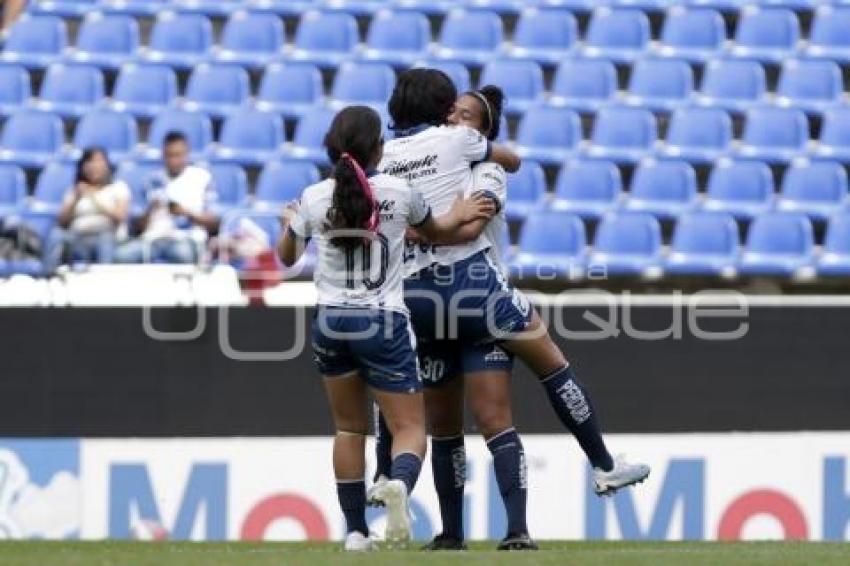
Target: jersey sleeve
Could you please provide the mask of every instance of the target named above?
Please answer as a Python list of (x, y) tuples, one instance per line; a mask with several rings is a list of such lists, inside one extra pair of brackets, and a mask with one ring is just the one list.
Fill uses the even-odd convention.
[(489, 160), (491, 150), (491, 145), (489, 140), (479, 132), (467, 126), (459, 126), (457, 134), (460, 146), (460, 152), (467, 161), (471, 163), (475, 163)]
[(306, 201), (307, 200), (302, 197), (299, 202), (300, 204), (289, 225), (289, 229), (297, 236), (304, 239), (309, 239), (312, 235), (309, 213), (309, 208)]
[(415, 188), (411, 188), (411, 198), (408, 213), (408, 224), (414, 227), (421, 226), (431, 218), (432, 212), (430, 205), (427, 204), (421, 191)]
[(479, 191), (483, 191), (490, 196), (498, 201), (500, 208), (504, 206), (507, 198), (507, 176), (503, 168), (494, 163), (482, 163), (473, 167), (473, 184), (466, 192), (466, 196)]

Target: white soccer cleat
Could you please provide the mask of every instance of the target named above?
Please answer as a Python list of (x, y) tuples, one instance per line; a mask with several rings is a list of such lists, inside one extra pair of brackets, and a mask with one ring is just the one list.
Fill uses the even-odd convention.
[(593, 471), (594, 481), (594, 487), (596, 495), (612, 495), (621, 488), (637, 484), (643, 482), (650, 474), (650, 467), (645, 464), (631, 464), (626, 461), (624, 455), (618, 455), (614, 461), (614, 466), (612, 470), (607, 472), (595, 467)]
[(387, 519), (385, 537), (385, 542), (392, 547), (404, 546), (411, 540), (411, 523), (408, 505), (408, 495), (406, 485), (400, 480), (389, 480), (374, 489), (374, 497), (383, 503), (387, 510)]
[(384, 503), (375, 496), (376, 491), (386, 484), (389, 479), (386, 475), (380, 475), (371, 486), (367, 492), (367, 506), (372, 507), (383, 507)]
[(344, 550), (347, 552), (367, 552), (376, 550), (376, 546), (373, 540), (362, 533), (358, 531), (351, 531), (346, 537), (344, 543)]

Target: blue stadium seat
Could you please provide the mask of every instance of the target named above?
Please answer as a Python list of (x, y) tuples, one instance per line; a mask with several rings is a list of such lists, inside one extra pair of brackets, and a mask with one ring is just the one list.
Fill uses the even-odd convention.
[(528, 7), (536, 5), (541, 0), (461, 0), (458, 4), (462, 4), (469, 9), (476, 9), (493, 11), (503, 15), (515, 15), (519, 14)]
[(262, 11), (275, 14), (284, 17), (299, 17), (308, 11), (314, 9), (314, 0), (244, 0), (245, 7), (253, 11)]
[(504, 35), (502, 21), (496, 13), (488, 11), (470, 10), (452, 10), (447, 16), (442, 27), (438, 46), (434, 52), (435, 58), (456, 61), (472, 66), (482, 66), (487, 63), (502, 46)]
[(601, 4), (596, 0), (537, 0), (539, 7), (549, 9), (555, 9), (566, 10), (578, 14), (586, 14), (590, 12)]
[(507, 190), (508, 196), (505, 206), (505, 216), (510, 221), (522, 221), (529, 215), (532, 210), (538, 206), (546, 191), (546, 182), (544, 172), (540, 165), (532, 161), (525, 161), (517, 172), (507, 176)]
[(185, 98), (182, 102), (182, 107), (191, 111), (199, 111), (217, 118), (222, 118), (241, 107), (246, 101), (250, 95), (250, 81), (246, 70), (239, 66), (228, 64), (213, 64), (203, 63), (194, 68), (188, 82)]
[(600, 59), (565, 59), (557, 68), (549, 104), (567, 106), (583, 112), (595, 112), (604, 105), (612, 101), (617, 92), (617, 80), (616, 69), (613, 63)]
[(137, 117), (152, 118), (164, 110), (177, 95), (177, 80), (175, 72), (169, 66), (130, 63), (122, 67), (116, 81), (110, 106), (114, 109), (120, 111), (125, 111)]
[(584, 275), (587, 243), (584, 224), (578, 216), (552, 210), (542, 210), (534, 213), (534, 222), (528, 222), (523, 225), (519, 242), (519, 251), (509, 264), (510, 273), (513, 277), (541, 279), (551, 279), (555, 277), (578, 279)]
[(298, 199), (305, 188), (320, 181), (320, 173), (316, 166), (312, 163), (300, 161), (270, 161), (263, 167), (256, 184), (254, 207), (258, 209), (267, 209), (278, 210), (285, 203)]
[(29, 74), (25, 68), (19, 65), (0, 65), (0, 117), (8, 115), (28, 103), (31, 96), (31, 86)]
[(76, 167), (74, 163), (59, 161), (51, 161), (45, 165), (38, 175), (33, 195), (33, 199), (30, 203), (29, 209), (38, 212), (48, 212), (53, 213), (57, 212), (67, 191), (71, 189), (75, 183)]
[(13, 113), (5, 122), (0, 137), (0, 161), (16, 163), (22, 166), (33, 168), (41, 167), (55, 156), (62, 147), (64, 137), (62, 121), (56, 114), (27, 109), (23, 109)]
[(33, 101), (33, 105), (40, 110), (51, 112), (64, 117), (79, 117), (99, 102), (104, 96), (104, 77), (98, 68), (86, 65), (67, 65), (60, 63), (55, 63), (48, 68), (41, 86), (39, 98)]
[(762, 101), (767, 91), (765, 71), (761, 64), (755, 61), (715, 59), (709, 62), (706, 66), (700, 93), (696, 97), (696, 102), (701, 105), (717, 107), (736, 112), (743, 112), (748, 108)]
[(138, 129), (134, 118), (130, 114), (106, 109), (92, 109), (80, 119), (76, 127), (73, 142), (76, 149), (74, 156), (78, 157), (79, 151), (87, 147), (94, 146), (101, 147), (106, 150), (109, 160), (114, 163), (121, 161), (134, 149), (138, 142)]
[(153, 63), (162, 63), (180, 69), (190, 69), (202, 62), (206, 59), (208, 50), (212, 43), (212, 26), (210, 21), (205, 15), (166, 11), (160, 13), (152, 30), (148, 49), (141, 50), (141, 56), (145, 61)]
[(671, 275), (723, 276), (730, 277), (735, 275), (740, 242), (737, 224), (732, 216), (724, 213), (702, 212), (694, 212), (682, 215), (678, 220), (674, 231), (670, 253), (665, 262), (665, 273)]
[(818, 158), (833, 159), (846, 163), (850, 162), (850, 108), (844, 107), (837, 107), (827, 111), (824, 116), (819, 142), (814, 150), (813, 154)]
[(831, 60), (845, 64), (850, 63), (850, 36), (847, 32), (850, 27), (850, 6), (832, 6), (824, 5), (815, 12), (807, 47), (804, 52), (806, 56), (816, 58)]
[(846, 170), (838, 162), (822, 161), (795, 160), (786, 171), (783, 179), (782, 190), (777, 206), (779, 210), (804, 213), (814, 221), (824, 221), (848, 203), (848, 179)]
[(732, 121), (726, 111), (716, 108), (683, 107), (675, 111), (670, 121), (665, 143), (661, 151), (665, 157), (679, 158), (692, 163), (702, 164), (714, 162), (728, 151), (733, 138)]
[(709, 177), (706, 198), (702, 203), (703, 210), (729, 213), (738, 219), (747, 220), (771, 209), (774, 202), (774, 190), (772, 173), (767, 164), (756, 161), (735, 161), (728, 159), (721, 159), (712, 170)]
[(444, 15), (456, 7), (459, 3), (455, 0), (391, 0), (394, 8), (398, 10), (405, 10), (414, 11), (431, 16), (435, 16)]
[(523, 11), (516, 25), (512, 43), (508, 53), (510, 57), (521, 59), (529, 59), (545, 65), (556, 65), (574, 50), (579, 37), (577, 21), (571, 12), (564, 10), (550, 10), (530, 8)]
[(122, 161), (118, 166), (116, 173), (116, 178), (124, 181), (129, 186), (131, 193), (130, 216), (137, 217), (144, 213), (148, 206), (147, 194), (148, 182), (152, 174), (162, 168), (161, 163), (152, 161)]
[(450, 77), (459, 93), (462, 93), (471, 90), (471, 79), (469, 70), (464, 64), (453, 61), (423, 60), (415, 64), (414, 67), (419, 67), (432, 68), (440, 70)]
[(134, 16), (149, 17), (153, 17), (162, 12), (168, 9), (170, 0), (100, 0), (100, 9), (109, 13), (125, 14)]
[(343, 12), (357, 16), (372, 16), (377, 12), (387, 6), (387, 0), (316, 0), (322, 10)]
[(248, 184), (246, 172), (241, 166), (231, 163), (212, 162), (204, 165), (213, 176), (213, 185), (217, 194), (215, 209), (219, 215), (225, 210), (246, 205), (248, 198)]
[(748, 4), (753, 3), (749, 0), (685, 0), (684, 4), (690, 7), (701, 8), (708, 8), (723, 12), (728, 12), (737, 13), (743, 7)]
[(388, 10), (382, 10), (372, 18), (367, 35), (365, 48), (359, 55), (366, 60), (384, 63), (397, 67), (408, 67), (426, 57), (431, 38), (431, 31), (429, 21), (423, 14), (416, 12), (395, 12)]
[(323, 90), (321, 73), (317, 66), (306, 64), (286, 64), (274, 63), (267, 67), (261, 81), (255, 103), (256, 107), (261, 110), (275, 112), (287, 118), (297, 118), (316, 106), (321, 102), (323, 95)]
[(597, 113), (589, 146), (586, 151), (588, 156), (596, 158), (609, 159), (617, 162), (628, 163), (633, 163), (638, 161), (652, 150), (657, 140), (657, 127), (654, 115), (648, 109), (613, 106), (609, 106), (603, 108)]
[(32, 13), (44, 15), (54, 15), (66, 18), (79, 18), (96, 9), (97, 0), (33, 0), (28, 7), (28, 11)]
[(479, 81), (479, 85), (495, 85), (501, 87), (506, 97), (504, 107), (507, 114), (512, 115), (521, 114), (542, 100), (544, 89), (543, 71), (539, 64), (533, 61), (513, 60), (494, 60), (485, 66)]
[(792, 276), (799, 273), (802, 268), (809, 267), (813, 262), (814, 240), (811, 221), (804, 214), (783, 212), (768, 212), (755, 218), (749, 228), (745, 250), (741, 257), (738, 269), (740, 273), (750, 275), (783, 276)]
[(641, 55), (650, 39), (650, 30), (649, 19), (645, 13), (639, 10), (623, 9), (599, 8), (594, 12), (586, 34), (585, 43), (583, 54), (588, 57), (602, 58), (621, 63), (630, 63)]
[(354, 104), (364, 104), (379, 108), (385, 107), (395, 86), (396, 77), (392, 67), (383, 63), (359, 62), (346, 62), (341, 65), (336, 74), (331, 95), (332, 99), (331, 104), (338, 108)]
[(798, 110), (768, 106), (750, 108), (746, 114), (746, 122), (741, 145), (736, 152), (739, 157), (759, 159), (772, 163), (786, 163), (795, 157), (802, 154), (809, 139), (808, 123), (804, 114)]
[(284, 130), (280, 115), (247, 107), (234, 112), (224, 121), (219, 143), (211, 152), (215, 160), (255, 166), (260, 165), (276, 157), (284, 141)]
[(344, 61), (352, 57), (352, 52), (359, 41), (359, 37), (356, 20), (352, 15), (346, 13), (310, 11), (302, 16), (296, 32), (294, 50), (287, 55), (291, 61), (312, 63), (323, 68), (336, 68)]
[(605, 214), (597, 228), (593, 251), (588, 262), (590, 271), (597, 272), (600, 268), (604, 269), (607, 275), (655, 277), (660, 275), (661, 230), (657, 218), (647, 213), (622, 212)]
[(692, 69), (687, 62), (675, 59), (644, 59), (638, 61), (632, 68), (632, 72), (629, 84), (628, 94), (625, 100), (627, 104), (651, 109), (655, 111), (670, 111), (683, 104), (691, 97), (694, 82)]
[(576, 213), (583, 218), (598, 219), (617, 206), (623, 194), (623, 184), (620, 170), (613, 162), (601, 160), (571, 160), (562, 167), (556, 181), (554, 198), (550, 205), (552, 209)]
[(69, 55), (70, 60), (109, 69), (117, 69), (123, 64), (128, 62), (134, 57), (139, 46), (139, 26), (135, 19), (129, 15), (119, 14), (104, 14), (97, 11), (88, 15), (83, 22), (78, 34), (75, 48)]
[(782, 71), (777, 90), (776, 104), (786, 107), (798, 108), (808, 113), (820, 115), (829, 107), (840, 102), (843, 94), (843, 82), (841, 69), (835, 62), (827, 61), (788, 60), (783, 64)]
[(147, 147), (144, 154), (151, 158), (157, 158), (161, 153), (161, 149), (164, 138), (169, 132), (176, 131), (184, 134), (193, 153), (202, 153), (212, 141), (212, 125), (209, 117), (203, 113), (174, 108), (168, 108), (156, 116), (151, 126), (147, 141)]
[(692, 166), (684, 161), (647, 159), (641, 162), (636, 169), (632, 180), (630, 194), (624, 205), (628, 210), (648, 212), (660, 219), (669, 220), (695, 208), (697, 204), (697, 187), (696, 174)]
[(566, 108), (539, 105), (532, 107), (525, 113), (519, 125), (517, 136), (517, 152), (522, 158), (549, 165), (559, 165), (574, 153), (582, 138), (580, 118), (576, 112)]
[(285, 152), (292, 159), (309, 161), (323, 165), (329, 163), (326, 151), (323, 145), (325, 136), (336, 113), (331, 109), (324, 107), (317, 107), (310, 110), (301, 117), (297, 123), (292, 144)]
[(265, 12), (251, 12), (239, 10), (233, 13), (228, 20), (223, 28), (220, 46), (213, 49), (213, 58), (220, 62), (234, 63), (251, 68), (261, 68), (269, 64), (275, 58), (281, 54), (285, 39), (283, 24), (277, 15)]
[(660, 41), (655, 51), (657, 55), (664, 57), (674, 57), (697, 63), (705, 62), (715, 56), (722, 48), (726, 39), (726, 34), (724, 20), (718, 11), (710, 9), (691, 9), (680, 6), (674, 6), (667, 12), (661, 34)]
[(846, 211), (831, 218), (826, 231), (822, 255), (818, 258), (817, 271), (820, 276), (841, 276), (846, 277), (850, 276), (850, 212)]
[(800, 26), (797, 17), (793, 11), (780, 8), (762, 8), (755, 6), (748, 6), (742, 10), (735, 35), (735, 41), (729, 52), (732, 56), (747, 59), (753, 59), (764, 62), (775, 63), (780, 63), (794, 52), (800, 39)]
[(171, 0), (175, 8), (182, 12), (189, 13), (195, 13), (213, 17), (226, 17), (235, 11), (240, 8), (241, 0)]
[(26, 179), (23, 171), (20, 167), (10, 164), (0, 164), (0, 217), (3, 217), (20, 209), (24, 204), (27, 192)]
[(60, 17), (48, 15), (40, 16), (23, 14), (9, 31), (3, 49), (0, 53), (0, 62), (15, 63), (22, 65), (28, 68), (38, 69), (46, 67), (59, 58), (67, 45), (67, 30), (64, 22)]

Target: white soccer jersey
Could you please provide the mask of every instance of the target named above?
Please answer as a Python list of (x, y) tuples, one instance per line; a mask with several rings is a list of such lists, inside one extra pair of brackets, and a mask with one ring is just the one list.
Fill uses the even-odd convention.
[(507, 273), (503, 261), (505, 249), (505, 237), (507, 229), (507, 221), (505, 211), (507, 196), (507, 177), (503, 167), (495, 163), (483, 162), (473, 166), (473, 183), (466, 191), (467, 196), (477, 191), (486, 191), (499, 201), (499, 212), (487, 224), (482, 234), (490, 246), (489, 254), (491, 258), (502, 272)]
[[(384, 146), (384, 155), (379, 168), (382, 172), (393, 176), (407, 179), (412, 187), (421, 190), (427, 203), (431, 206), (435, 215), (442, 215), (448, 212), (456, 198), (463, 195), (472, 183), (472, 164), (489, 158), (490, 147), (488, 140), (477, 131), (465, 126), (431, 126), (415, 134), (388, 141)], [(408, 276), (435, 263), (450, 265), (490, 246), (484, 237), (480, 236), (473, 241), (457, 245), (415, 245), (408, 249), (405, 264), (405, 271)]]
[(320, 305), (332, 306), (381, 308), (408, 313), (403, 298), (403, 277), (404, 237), (407, 227), (420, 225), (430, 219), (431, 211), (420, 191), (410, 188), (405, 180), (378, 173), (369, 180), (380, 210), (380, 222), (377, 236), (370, 246), (362, 246), (348, 252), (330, 243), (331, 234), (327, 228), (327, 213), (332, 204), (335, 180), (328, 179), (305, 189), (301, 197), (300, 206), (290, 225), (295, 234), (303, 238), (317, 239), (318, 262), (314, 275)]

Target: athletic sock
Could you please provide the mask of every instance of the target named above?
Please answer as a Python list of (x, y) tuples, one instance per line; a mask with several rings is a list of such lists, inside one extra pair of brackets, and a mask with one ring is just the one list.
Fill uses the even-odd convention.
[(493, 462), (496, 478), (507, 515), (508, 531), (510, 535), (524, 534), (528, 532), (526, 516), (527, 498), (527, 471), (524, 450), (520, 439), (514, 428), (510, 428), (487, 440), (487, 446), (493, 456)]
[(593, 406), (588, 393), (575, 376), (570, 366), (565, 366), (540, 381), (547, 392), (550, 403), (561, 421), (574, 435), (594, 468), (599, 468), (605, 471), (610, 471), (613, 467), (613, 460), (604, 443)]
[(449, 438), (432, 438), (431, 445), (432, 449), (431, 458), (435, 488), (438, 496), (442, 523), (442, 533), (462, 541), (464, 537), (463, 528), (463, 500), (466, 475), (466, 457), (463, 434)]
[(407, 488), (408, 495), (412, 492), (421, 470), (422, 462), (421, 458), (415, 454), (409, 452), (405, 452), (398, 455), (392, 460), (391, 473), (390, 477), (394, 480), (398, 479), (404, 482)]
[(376, 469), (373, 481), (377, 481), (380, 476), (390, 477), (392, 464), (392, 458), (391, 451), (393, 438), (384, 418), (376, 403), (374, 407), (375, 423), (374, 424), (376, 441), (375, 447), (376, 455)]
[(361, 480), (353, 481), (337, 481), (337, 489), (338, 499), (346, 521), (347, 533), (358, 531), (368, 537), (369, 531), (366, 521), (366, 494), (365, 481)]

